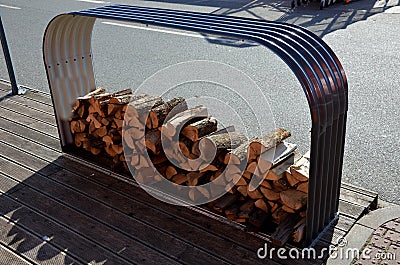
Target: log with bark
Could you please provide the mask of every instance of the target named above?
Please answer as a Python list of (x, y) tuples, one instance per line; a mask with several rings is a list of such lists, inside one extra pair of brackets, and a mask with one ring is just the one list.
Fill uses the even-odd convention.
[[(295, 224), (287, 220), (291, 218), (305, 220), (306, 214), (308, 186), (309, 153), (294, 162), (296, 146), (283, 141), (291, 135), (287, 130), (278, 129), (261, 137), (248, 138), (243, 134), (235, 131), (233, 126), (217, 130), (217, 119), (208, 116), (207, 108), (200, 106), (188, 109), (185, 99), (178, 97), (165, 102), (161, 98), (143, 94), (133, 95), (131, 88), (110, 94), (100, 88), (76, 99), (70, 120), (70, 128), (76, 146), (84, 149), (94, 155), (104, 154), (112, 159), (116, 170), (129, 170), (128, 164), (134, 170), (137, 181), (151, 185), (159, 182), (164, 178), (178, 185), (193, 186), (188, 195), (193, 202), (228, 192), (222, 197), (208, 204), (215, 211), (226, 216), (227, 219), (260, 228), (267, 223), (274, 223), (281, 227), (285, 227), (289, 234), (282, 235), (282, 229), (278, 229), (276, 234), (280, 243), (292, 237), (294, 242), (299, 242), (304, 238), (305, 222), (301, 221)], [(207, 188), (200, 186), (211, 181), (215, 184)]]

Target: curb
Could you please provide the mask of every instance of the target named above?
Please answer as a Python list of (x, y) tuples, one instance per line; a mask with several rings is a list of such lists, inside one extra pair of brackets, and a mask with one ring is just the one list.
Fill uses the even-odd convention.
[(356, 223), (345, 237), (343, 241), (347, 244), (342, 248), (338, 248), (336, 255), (331, 255), (328, 259), (326, 264), (339, 265), (348, 265), (352, 263), (354, 255), (352, 255), (356, 249), (361, 251), (374, 231), (378, 228), (385, 223), (389, 221), (400, 217), (400, 206), (391, 206), (375, 210), (369, 213), (356, 222)]

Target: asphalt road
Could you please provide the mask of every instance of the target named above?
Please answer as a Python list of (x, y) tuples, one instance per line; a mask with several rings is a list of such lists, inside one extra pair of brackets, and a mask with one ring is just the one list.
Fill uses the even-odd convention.
[[(181, 95), (192, 98), (191, 104), (195, 104), (207, 97), (212, 113), (226, 125), (244, 123), (244, 128), (250, 129), (250, 134), (258, 134), (257, 129), (264, 131), (274, 126), (286, 127), (292, 131), (291, 141), (299, 145), (299, 149), (303, 152), (309, 148), (310, 119), (306, 99), (297, 81), (286, 65), (266, 49), (250, 43), (238, 43), (223, 39), (211, 39), (190, 33), (154, 28), (138, 29), (137, 25), (113, 24), (99, 20), (94, 29), (92, 46), (97, 85), (117, 90), (128, 87), (137, 87), (154, 75), (167, 78), (158, 80), (160, 86), (147, 88), (155, 93), (166, 93), (166, 97)], [(253, 17), (294, 23), (308, 28), (323, 38), (339, 56), (349, 80), (349, 108), (343, 177), (344, 181), (379, 192), (382, 199), (399, 204), (400, 186), (399, 152), (400, 140), (399, 96), (400, 80), (400, 9), (398, 1), (378, 2), (362, 0), (349, 5), (338, 4), (320, 12), (317, 3), (290, 10), (290, 1), (271, 1), (267, 2), (249, 1), (191, 1), (171, 0), (167, 2), (127, 0), (111, 2), (116, 3), (189, 10), (239, 16)], [(0, 0), (0, 10), (8, 39), (19, 84), (45, 91), (49, 91), (43, 64), (41, 47), (45, 27), (54, 16), (61, 13), (104, 5), (103, 1), (47, 0), (36, 1), (20, 0)], [(189, 80), (166, 91), (172, 81), (181, 74), (185, 76), (203, 74), (203, 79), (218, 80), (219, 84), (209, 82)], [(204, 64), (204, 71), (200, 73), (190, 69), (194, 64), (189, 62), (198, 60), (216, 62), (212, 64)], [(8, 79), (4, 59), (0, 56), (0, 78)], [(250, 82), (243, 82), (247, 78), (253, 80), (259, 89)], [(235, 91), (226, 87), (237, 84)], [(260, 124), (260, 128), (253, 128), (253, 124)], [(232, 115), (234, 109), (238, 116)]]

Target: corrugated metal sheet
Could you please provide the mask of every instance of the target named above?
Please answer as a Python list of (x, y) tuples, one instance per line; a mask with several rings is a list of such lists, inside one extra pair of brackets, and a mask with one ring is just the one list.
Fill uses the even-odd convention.
[(309, 104), (312, 123), (311, 138), (311, 153), (306, 239), (307, 245), (329, 224), (337, 212), (343, 159), (347, 106), (347, 80), (343, 69), (338, 59), (331, 49), (317, 36), (303, 28), (289, 24), (191, 12), (121, 5), (111, 5), (58, 16), (50, 22), (45, 33), (43, 51), (50, 88), (53, 98), (62, 146), (72, 143), (72, 138), (69, 132), (68, 119), (74, 98), (95, 89), (95, 84), (90, 53), (90, 36), (95, 18), (118, 20), (172, 28), (254, 41), (275, 52), (291, 69), (301, 84)]
[(73, 139), (69, 129), (68, 120), (70, 116), (72, 107), (77, 97), (84, 95), (91, 91), (95, 88), (95, 84), (91, 54), (91, 36), (95, 18), (89, 17), (76, 16), (68, 14), (64, 14), (56, 17), (51, 21), (46, 30), (43, 45), (44, 60), (55, 111), (62, 146), (73, 143)]

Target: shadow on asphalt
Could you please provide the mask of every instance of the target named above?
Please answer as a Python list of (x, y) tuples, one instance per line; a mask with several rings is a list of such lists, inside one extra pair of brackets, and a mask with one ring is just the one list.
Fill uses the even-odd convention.
[(319, 11), (320, 1), (314, 1), (308, 4), (290, 8), (291, 0), (237, 0), (239, 1), (214, 0), (144, 0), (152, 2), (162, 2), (176, 4), (212, 7), (218, 8), (211, 13), (216, 14), (237, 16), (242, 15), (258, 19), (273, 20), (280, 22), (285, 22), (302, 26), (309, 29), (321, 37), (329, 33), (339, 29), (343, 29), (354, 23), (365, 20), (371, 16), (383, 12), (389, 8), (399, 5), (400, 1), (382, 0), (375, 1), (363, 0), (357, 0), (345, 5), (343, 1), (340, 1), (331, 6)]

